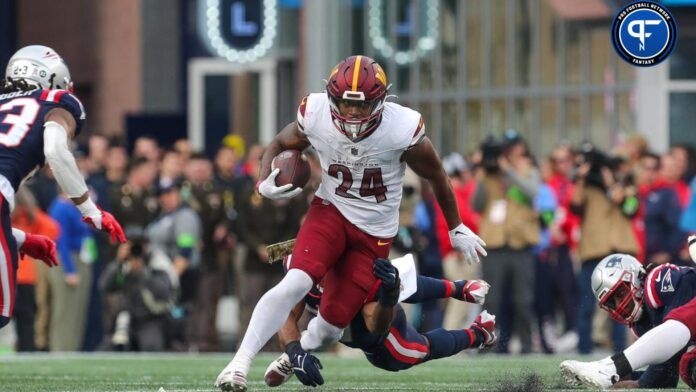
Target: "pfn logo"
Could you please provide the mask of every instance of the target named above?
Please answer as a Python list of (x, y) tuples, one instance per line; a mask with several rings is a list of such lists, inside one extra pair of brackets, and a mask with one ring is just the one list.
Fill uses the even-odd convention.
[[(661, 24), (661, 20), (634, 20), (629, 23), (627, 28), (630, 36), (640, 39), (639, 51), (645, 51), (645, 38), (651, 37), (652, 33), (650, 32), (645, 33), (645, 25), (657, 25)], [(635, 29), (638, 25), (637, 30)]]
[(667, 9), (659, 4), (649, 1), (641, 1), (628, 5), (619, 11), (614, 19), (612, 26), (612, 39), (615, 50), (625, 61), (637, 66), (652, 66), (658, 64), (668, 57), (676, 43), (677, 35), (676, 24), (672, 15)]

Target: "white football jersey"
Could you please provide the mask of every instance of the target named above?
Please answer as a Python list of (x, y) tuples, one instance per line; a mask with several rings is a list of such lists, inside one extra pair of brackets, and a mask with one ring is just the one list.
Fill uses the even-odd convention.
[(307, 137), (318, 154), (322, 169), (322, 181), (315, 195), (335, 205), (343, 216), (361, 230), (376, 237), (387, 238), (395, 236), (398, 230), (398, 210), (401, 201), (405, 163), (400, 160), (404, 152), (420, 142), (425, 137), (425, 129), (420, 113), (395, 103), (387, 102), (384, 108), (380, 125), (372, 134), (361, 140), (354, 142), (337, 130), (332, 121), (329, 100), (326, 93), (315, 93), (307, 96), (300, 105), (297, 118), (298, 127)]

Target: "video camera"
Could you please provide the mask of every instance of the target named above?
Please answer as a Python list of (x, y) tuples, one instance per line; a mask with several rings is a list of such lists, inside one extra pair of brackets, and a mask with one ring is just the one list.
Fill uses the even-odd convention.
[(603, 168), (608, 168), (612, 173), (615, 176), (621, 165), (624, 161), (622, 158), (608, 155), (590, 142), (584, 142), (580, 147), (578, 157), (578, 165), (590, 164), (590, 169), (585, 180), (588, 185), (593, 185), (601, 188), (605, 188), (604, 180), (601, 173)]
[(500, 172), (499, 159), (504, 152), (505, 148), (505, 142), (497, 138), (493, 135), (488, 135), (481, 144), (480, 147), (482, 153), (481, 166), (488, 174), (494, 174)]

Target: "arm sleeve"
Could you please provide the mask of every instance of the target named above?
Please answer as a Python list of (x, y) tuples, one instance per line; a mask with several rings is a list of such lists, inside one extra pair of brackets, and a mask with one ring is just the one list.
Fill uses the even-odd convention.
[(23, 231), (19, 229), (13, 227), (12, 230), (13, 237), (14, 237), (17, 245), (17, 249), (20, 251), (26, 238), (26, 233)]
[(78, 168), (74, 158), (68, 146), (68, 139), (67, 132), (64, 127), (53, 121), (45, 122), (44, 137), (44, 153), (46, 160), (62, 190), (71, 198), (76, 198), (81, 196), (87, 192), (87, 187), (84, 179)]

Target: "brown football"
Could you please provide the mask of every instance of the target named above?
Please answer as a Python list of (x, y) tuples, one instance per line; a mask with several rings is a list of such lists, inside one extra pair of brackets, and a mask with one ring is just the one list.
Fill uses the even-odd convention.
[(280, 171), (275, 180), (277, 186), (282, 186), (291, 183), (296, 187), (303, 188), (309, 181), (311, 174), (311, 168), (306, 156), (300, 150), (285, 150), (276, 156), (272, 162), (272, 169), (279, 168)]

